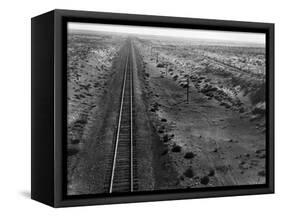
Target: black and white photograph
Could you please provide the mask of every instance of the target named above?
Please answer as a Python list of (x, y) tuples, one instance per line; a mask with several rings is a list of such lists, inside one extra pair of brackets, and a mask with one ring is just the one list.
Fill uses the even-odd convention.
[(148, 0), (134, 1), (124, 0), (82, 1), (56, 0), (40, 1), (36, 0), (20, 1), (3, 1), (1, 14), (1, 103), (1, 180), (1, 205), (0, 216), (22, 216), (25, 212), (30, 217), (100, 217), (147, 217), (200, 216), (233, 217), (266, 217), (273, 213), (279, 213), (281, 194), (278, 185), (281, 181), (281, 159), (278, 154), (281, 123), (281, 84), (281, 75), (280, 50), (281, 27), (280, 12), (280, 2), (271, 0), (254, 2), (242, 0), (228, 1), (218, 0), (174, 1)]
[(235, 186), (264, 185), (266, 181), (266, 33), (156, 27), (91, 23), (67, 22), (67, 138), (66, 157), (67, 195), (90, 195), (182, 190)]

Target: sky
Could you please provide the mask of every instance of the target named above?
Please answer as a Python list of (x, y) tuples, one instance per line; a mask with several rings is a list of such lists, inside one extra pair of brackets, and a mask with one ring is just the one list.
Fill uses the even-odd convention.
[(173, 37), (188, 38), (210, 40), (219, 40), (237, 42), (253, 43), (265, 45), (265, 33), (256, 33), (234, 32), (222, 31), (204, 30), (186, 29), (172, 28), (150, 27), (137, 26), (121, 25), (99, 24), (71, 22), (68, 25), (68, 29), (73, 30), (101, 31), (131, 34), (151, 35), (158, 36)]

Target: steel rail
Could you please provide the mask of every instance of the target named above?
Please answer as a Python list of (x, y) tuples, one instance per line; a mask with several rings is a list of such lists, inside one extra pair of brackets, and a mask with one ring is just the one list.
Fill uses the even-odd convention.
[[(127, 181), (126, 180), (123, 184), (121, 180), (122, 185), (128, 182), (128, 186), (131, 192), (134, 190), (134, 181), (133, 166), (134, 162), (133, 149), (133, 81), (132, 74), (131, 69), (132, 71), (132, 65), (131, 61), (130, 54), (131, 45), (129, 45), (128, 53), (126, 59), (123, 84), (121, 98), (120, 109), (119, 113), (117, 129), (116, 138), (114, 149), (114, 154), (111, 172), (111, 176), (109, 189), (109, 193), (115, 192), (117, 186), (120, 185), (120, 174), (118, 177), (118, 167), (121, 172), (119, 162), (123, 160), (122, 156), (124, 157), (122, 150), (124, 151), (124, 143), (121, 141), (125, 139), (122, 136), (122, 127), (127, 126), (122, 122), (127, 119), (125, 118), (130, 116), (130, 138), (129, 136), (130, 141), (128, 144), (129, 155), (128, 156), (128, 170), (130, 174)], [(129, 108), (130, 115), (126, 110), (126, 100), (128, 103), (128, 99), (130, 103)], [(121, 146), (119, 147), (119, 142)], [(129, 92), (129, 97), (128, 95)], [(122, 181), (122, 176), (121, 179)]]
[[(131, 160), (130, 158), (131, 162), (131, 192), (133, 192), (133, 69), (131, 69), (131, 74), (130, 78), (131, 82), (130, 87), (130, 106), (131, 112), (130, 110), (131, 119), (130, 117), (131, 121), (131, 146), (130, 144), (131, 150)], [(132, 49), (131, 45), (130, 48)]]

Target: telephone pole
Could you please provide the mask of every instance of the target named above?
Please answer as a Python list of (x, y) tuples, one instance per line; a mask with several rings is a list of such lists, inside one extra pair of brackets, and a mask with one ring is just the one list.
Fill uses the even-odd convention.
[(159, 55), (157, 51), (156, 53), (156, 63), (158, 63), (158, 55)]
[(187, 104), (189, 104), (189, 92), (190, 78), (189, 74), (187, 72), (187, 66), (185, 63), (185, 72), (187, 75), (187, 79), (186, 83), (187, 81), (186, 85), (187, 93), (186, 91), (187, 95)]
[(187, 77), (187, 104), (189, 104), (189, 81), (190, 83), (189, 74)]

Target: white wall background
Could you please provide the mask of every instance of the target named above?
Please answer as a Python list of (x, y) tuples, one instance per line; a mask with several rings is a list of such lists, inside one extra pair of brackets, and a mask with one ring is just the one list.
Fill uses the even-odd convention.
[[(1, 101), (0, 112), (0, 142), (0, 216), (62, 216), (108, 216), (112, 215), (123, 216), (184, 216), (236, 216), (266, 216), (270, 214), (276, 216), (280, 215), (280, 194), (280, 167), (281, 161), (279, 156), (281, 136), (280, 131), (280, 115), (281, 103), (279, 95), (281, 91), (280, 62), (280, 39), (281, 35), (280, 6), (279, 1), (268, 0), (258, 1), (234, 0), (230, 1), (222, 0), (188, 0), (174, 0), (170, 1), (158, 0), (69, 0), (47, 0), (43, 1), (29, 0), (19, 1), (10, 0), (1, 2), (0, 24), (0, 53), (1, 57), (0, 80), (0, 97)], [(217, 19), (268, 22), (276, 22), (276, 59), (276, 116), (276, 195), (245, 196), (221, 198), (188, 200), (117, 205), (58, 209), (53, 209), (29, 199), (30, 185), (30, 18), (50, 10), (55, 9), (53, 8), (129, 13), (160, 15)]]

